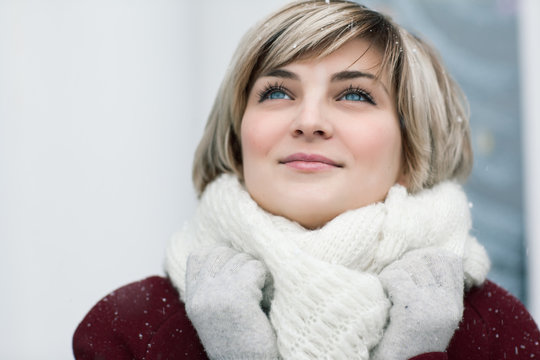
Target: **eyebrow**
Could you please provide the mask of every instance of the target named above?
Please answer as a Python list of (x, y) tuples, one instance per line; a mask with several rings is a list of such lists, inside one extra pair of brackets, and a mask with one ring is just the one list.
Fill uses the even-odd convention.
[[(331, 77), (331, 82), (334, 82), (359, 78), (363, 77), (371, 79), (376, 79), (376, 76), (370, 73), (363, 72), (359, 71), (342, 71), (335, 74)], [(299, 80), (299, 76), (294, 73), (283, 69), (273, 69), (263, 75), (265, 77), (276, 77), (294, 80)]]
[[(369, 73), (358, 71), (354, 71), (344, 70), (346, 71), (342, 71), (335, 74), (331, 77), (331, 82), (336, 82), (353, 79), (360, 78), (367, 78), (373, 80), (377, 80), (377, 76), (371, 73)], [(378, 81), (378, 82), (386, 93), (390, 96), (390, 93), (384, 84), (380, 81)]]
[(335, 74), (331, 77), (331, 82), (335, 82), (340, 81), (353, 79), (365, 77), (366, 78), (372, 79), (376, 79), (376, 76), (370, 73), (367, 73), (359, 71), (342, 71)]
[(262, 75), (265, 77), (275, 77), (288, 79), (295, 80), (299, 80), (299, 78), (296, 74), (286, 70), (280, 69), (274, 69)]

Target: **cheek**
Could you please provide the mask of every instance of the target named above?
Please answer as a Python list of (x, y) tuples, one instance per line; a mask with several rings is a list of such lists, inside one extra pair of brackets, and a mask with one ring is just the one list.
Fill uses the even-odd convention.
[(393, 168), (401, 163), (401, 135), (398, 126), (392, 121), (384, 121), (374, 122), (366, 126), (360, 126), (356, 129), (347, 133), (348, 143), (352, 153), (356, 160), (366, 164), (370, 164), (374, 166), (385, 164), (389, 167)]
[(244, 162), (249, 160), (252, 156), (260, 153), (264, 153), (266, 146), (264, 142), (264, 129), (261, 129), (261, 122), (256, 120), (251, 114), (246, 113), (242, 119), (241, 130), (241, 135), (242, 151)]
[(269, 155), (273, 147), (275, 135), (271, 126), (269, 126), (272, 122), (266, 117), (258, 112), (246, 112), (242, 120), (241, 129), (241, 147), (243, 163), (243, 173), (246, 184), (249, 189), (255, 183), (260, 183), (263, 170), (268, 163)]
[(270, 114), (260, 111), (252, 111), (246, 110), (246, 111), (242, 120), (241, 131), (242, 151), (244, 160), (252, 157), (263, 156), (267, 155), (279, 142), (283, 138), (284, 130), (284, 126), (280, 125), (280, 122), (276, 120), (275, 115)]
[(253, 199), (263, 208), (267, 208), (269, 192), (268, 191), (271, 187), (271, 183), (267, 182), (271, 179), (272, 159), (271, 152), (274, 148), (277, 140), (276, 132), (269, 116), (257, 111), (246, 111), (242, 119), (241, 130), (243, 169), (243, 176), (246, 188)]

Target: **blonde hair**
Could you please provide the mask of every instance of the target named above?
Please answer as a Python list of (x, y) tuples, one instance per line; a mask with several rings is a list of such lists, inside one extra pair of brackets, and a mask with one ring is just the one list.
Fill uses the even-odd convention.
[(418, 38), (413, 36), (386, 16), (356, 3), (347, 1), (304, 0), (291, 3), (268, 17), (247, 32), (238, 46), (228, 71), (220, 87), (201, 140), (195, 154), (193, 169), (193, 182), (199, 195), (204, 191), (205, 187), (221, 173), (230, 172), (242, 178), (242, 162), (240, 128), (249, 93), (255, 80), (262, 74), (300, 59), (321, 58), (335, 51), (351, 39), (360, 38), (367, 40), (382, 53), (381, 72), (388, 74), (396, 99), (396, 105), (400, 120), (403, 143), (404, 168), (408, 177), (408, 190), (412, 192), (431, 187), (441, 181), (448, 179), (464, 180), (470, 172), (472, 165), (472, 152), (470, 140), (468, 105), (465, 97), (456, 83), (447, 73), (436, 51), (430, 46)]

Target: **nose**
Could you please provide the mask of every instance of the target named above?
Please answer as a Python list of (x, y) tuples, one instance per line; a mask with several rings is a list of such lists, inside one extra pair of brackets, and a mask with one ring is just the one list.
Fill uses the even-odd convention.
[(328, 139), (332, 137), (333, 133), (333, 127), (323, 104), (317, 103), (310, 104), (305, 103), (299, 111), (291, 125), (291, 133), (293, 137), (303, 137), (306, 139), (311, 141), (319, 138), (322, 139)]

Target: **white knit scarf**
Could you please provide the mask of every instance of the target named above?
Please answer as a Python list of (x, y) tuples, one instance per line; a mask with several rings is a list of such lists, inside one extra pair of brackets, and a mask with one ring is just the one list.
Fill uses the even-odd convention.
[(388, 264), (398, 259), (407, 251), (428, 247), (436, 247), (448, 250), (463, 258), (465, 287), (482, 284), (487, 274), (489, 263), (485, 250), (469, 233), (471, 225), (468, 201), (460, 186), (449, 181), (410, 196), (404, 187), (397, 185), (391, 188), (384, 203), (378, 203), (343, 213), (320, 229), (308, 230), (285, 218), (269, 214), (256, 204), (234, 175), (222, 175), (206, 187), (195, 216), (172, 240), (166, 254), (166, 270), (183, 300), (185, 293), (185, 273), (187, 257), (195, 248), (223, 245), (248, 253), (264, 262), (274, 281), (274, 292), (269, 317), (277, 335), (279, 352), (284, 359), (368, 359), (370, 350), (380, 341), (387, 318), (390, 305), (377, 275)]

